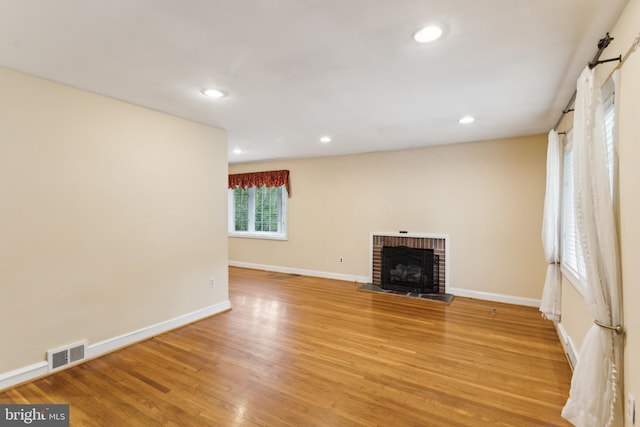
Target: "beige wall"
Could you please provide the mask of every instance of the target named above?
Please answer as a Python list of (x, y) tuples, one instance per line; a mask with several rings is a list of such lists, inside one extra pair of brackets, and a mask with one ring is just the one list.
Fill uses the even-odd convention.
[[(640, 313), (636, 305), (640, 298), (640, 265), (638, 261), (640, 254), (640, 194), (638, 190), (640, 181), (640, 146), (639, 142), (640, 126), (640, 52), (634, 52), (620, 69), (620, 89), (616, 96), (619, 114), (618, 119), (619, 203), (619, 228), (621, 252), (624, 318), (626, 333), (624, 376), (625, 393), (629, 393), (640, 399), (640, 367), (637, 362), (640, 358)], [(568, 334), (579, 349), (587, 329), (592, 325), (592, 319), (587, 313), (582, 297), (573, 289), (571, 284), (565, 280), (563, 288), (563, 306), (562, 323)], [(603, 54), (603, 58), (615, 57), (620, 54), (624, 56), (640, 30), (640, 0), (631, 0), (611, 32), (615, 39)], [(603, 81), (609, 74), (615, 65), (605, 64), (597, 68), (598, 75)], [(632, 425), (629, 421), (625, 420), (626, 427)]]
[[(369, 277), (369, 238), (371, 232), (407, 230), (411, 232), (447, 234), (450, 238), (450, 286), (473, 291), (536, 299), (540, 298), (546, 267), (541, 246), (541, 222), (545, 175), (546, 136), (535, 136), (503, 140), (450, 145), (413, 150), (326, 158), (297, 160), (229, 166), (233, 173), (288, 168), (291, 172), (292, 196), (289, 200), (289, 241), (281, 241), (229, 238), (230, 261), (307, 270), (352, 276)], [(345, 257), (341, 265), (338, 257)]]
[(563, 276), (562, 283), (562, 298), (561, 311), (562, 315), (561, 324), (571, 341), (571, 349), (566, 351), (572, 351), (576, 356), (589, 329), (593, 323), (593, 318), (586, 306), (580, 293), (567, 277)]
[[(95, 343), (228, 300), (226, 210), (227, 142), (223, 131), (4, 69), (0, 69), (0, 290), (0, 373), (45, 360), (45, 351), (85, 339)], [(217, 279), (217, 288), (209, 289), (209, 278)]]
[[(625, 361), (624, 370), (625, 392), (633, 394), (636, 398), (640, 398), (640, 366), (637, 362), (640, 358), (640, 315), (637, 304), (640, 299), (640, 231), (640, 195), (639, 191), (640, 175), (640, 139), (640, 67), (640, 52), (636, 51), (625, 63), (621, 69), (620, 80), (619, 109), (620, 113), (619, 126), (619, 168), (620, 232), (623, 292), (624, 304), (624, 319), (626, 331)], [(615, 43), (607, 50), (613, 55), (624, 54), (631, 45), (634, 38), (640, 36), (640, 0), (631, 0), (624, 13), (612, 33), (616, 38)], [(636, 414), (636, 426), (640, 416)], [(626, 426), (631, 426), (631, 422), (626, 422)]]

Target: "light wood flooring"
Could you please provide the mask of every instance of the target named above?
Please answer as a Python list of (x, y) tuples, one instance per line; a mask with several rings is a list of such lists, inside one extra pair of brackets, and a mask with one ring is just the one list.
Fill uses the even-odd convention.
[(233, 310), (159, 336), (39, 380), (0, 393), (0, 403), (70, 403), (71, 426), (467, 426), (569, 426), (559, 415), (568, 395), (571, 372), (553, 327), (533, 308), (456, 297), (451, 304), (359, 291), (355, 283), (235, 268), (230, 268), (230, 294)]

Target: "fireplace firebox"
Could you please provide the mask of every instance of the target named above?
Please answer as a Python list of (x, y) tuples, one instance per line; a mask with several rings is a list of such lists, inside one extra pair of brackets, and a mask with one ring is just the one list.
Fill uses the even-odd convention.
[(435, 255), (433, 249), (424, 249), (412, 248), (405, 246), (383, 246), (382, 251), (382, 279), (381, 288), (390, 290), (423, 294), (430, 293), (437, 293), (439, 289), (439, 256)]

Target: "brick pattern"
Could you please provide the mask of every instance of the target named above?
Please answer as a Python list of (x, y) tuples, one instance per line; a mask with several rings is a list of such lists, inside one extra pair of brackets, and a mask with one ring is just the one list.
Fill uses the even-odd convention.
[(396, 236), (373, 235), (373, 262), (372, 281), (374, 285), (380, 286), (382, 282), (382, 248), (385, 246), (389, 247), (404, 246), (411, 248), (422, 249), (433, 249), (435, 255), (439, 255), (439, 293), (445, 293), (446, 267), (445, 248), (446, 240), (441, 238), (406, 237)]

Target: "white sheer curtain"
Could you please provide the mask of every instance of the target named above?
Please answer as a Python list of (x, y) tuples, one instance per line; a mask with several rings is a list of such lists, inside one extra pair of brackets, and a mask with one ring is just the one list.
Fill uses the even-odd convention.
[(548, 137), (546, 187), (544, 206), (542, 232), (542, 242), (546, 260), (549, 264), (547, 270), (540, 309), (544, 317), (550, 320), (559, 321), (561, 312), (561, 289), (560, 252), (559, 218), (560, 208), (560, 188), (561, 184), (560, 165), (560, 146), (558, 133), (554, 130), (550, 130)]
[[(604, 118), (602, 101), (599, 88), (596, 84), (593, 71), (586, 68), (578, 79), (573, 128), (574, 172), (574, 190), (577, 231), (586, 269), (581, 279), (585, 286), (585, 302), (595, 321), (605, 325), (620, 325), (621, 319), (618, 248), (614, 213), (610, 185), (604, 129)], [(620, 422), (619, 387), (618, 371), (621, 361), (621, 346), (622, 336), (613, 331), (594, 324), (585, 337), (579, 353), (578, 362), (574, 370), (569, 398), (561, 415), (578, 427), (598, 427), (611, 426), (615, 418)]]

